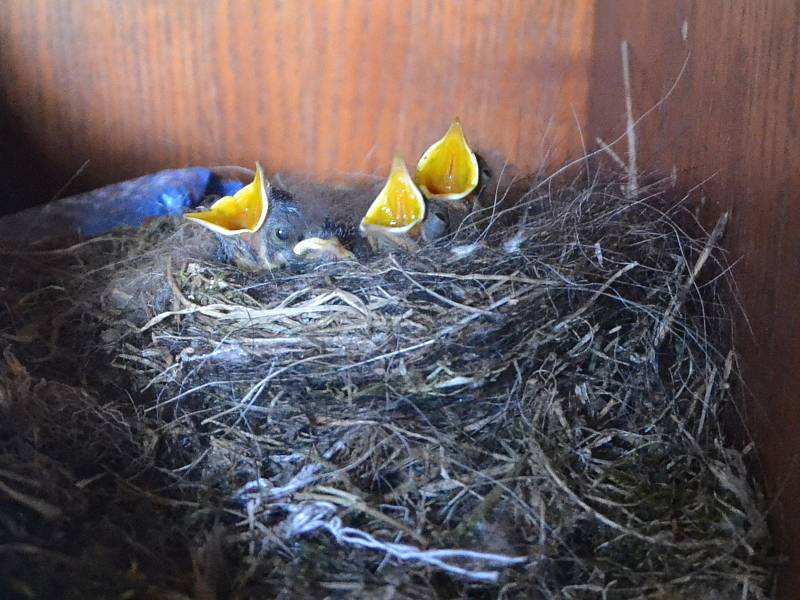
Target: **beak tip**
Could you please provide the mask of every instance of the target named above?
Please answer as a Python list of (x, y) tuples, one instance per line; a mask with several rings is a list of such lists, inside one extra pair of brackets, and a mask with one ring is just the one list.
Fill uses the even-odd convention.
[(328, 256), (340, 259), (350, 259), (354, 257), (352, 253), (345, 247), (339, 239), (335, 238), (308, 238), (297, 243), (292, 250), (295, 255), (302, 258), (308, 256), (315, 258)]

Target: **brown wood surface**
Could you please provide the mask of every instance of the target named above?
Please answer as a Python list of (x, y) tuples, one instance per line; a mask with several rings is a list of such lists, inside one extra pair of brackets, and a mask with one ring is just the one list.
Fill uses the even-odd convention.
[(15, 172), (35, 177), (39, 191), (53, 193), (87, 160), (92, 161), (70, 192), (165, 167), (195, 164), (251, 164), (259, 158), (269, 171), (288, 170), (327, 175), (343, 172), (387, 172), (393, 152), (399, 152), (410, 162), (445, 131), (452, 117), (460, 114), (472, 143), (478, 148), (490, 146), (526, 167), (540, 164), (545, 148), (561, 158), (573, 149), (577, 132), (574, 114), (584, 121), (593, 2), (377, 0), (158, 0), (136, 1), (86, 0), (5, 0), (0, 3), (0, 60), (5, 76), (0, 85), (0, 108), (22, 154)]
[(591, 133), (608, 137), (624, 129), (624, 107), (620, 57), (620, 39), (629, 40), (635, 109), (639, 115), (663, 98), (689, 55), (684, 73), (670, 97), (639, 126), (639, 165), (666, 173), (676, 169), (680, 188), (702, 183), (709, 197), (732, 214), (727, 243), (743, 306), (753, 332), (740, 314), (736, 333), (749, 392), (743, 407), (759, 452), (772, 507), (771, 520), (781, 548), (790, 558), (780, 597), (792, 600), (800, 595), (800, 413), (800, 85), (800, 3), (790, 0), (765, 2), (705, 0), (671, 2), (631, 0), (597, 0), (590, 110)]

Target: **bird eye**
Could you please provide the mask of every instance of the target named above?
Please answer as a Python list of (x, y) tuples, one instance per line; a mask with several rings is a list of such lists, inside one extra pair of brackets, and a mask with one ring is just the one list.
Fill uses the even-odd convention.
[(281, 241), (287, 241), (289, 238), (289, 233), (286, 229), (278, 227), (274, 229), (273, 233), (274, 233), (275, 238)]

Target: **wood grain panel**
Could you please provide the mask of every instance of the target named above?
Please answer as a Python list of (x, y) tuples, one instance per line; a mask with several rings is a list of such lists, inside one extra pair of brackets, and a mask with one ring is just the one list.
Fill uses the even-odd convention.
[(727, 242), (741, 298), (752, 332), (740, 317), (737, 333), (749, 395), (744, 407), (760, 456), (772, 503), (772, 523), (782, 550), (791, 557), (782, 586), (782, 598), (796, 598), (800, 583), (800, 513), (796, 508), (800, 493), (800, 221), (800, 6), (795, 0), (765, 2), (708, 0), (666, 2), (631, 0), (599, 0), (596, 7), (595, 43), (590, 113), (593, 133), (608, 136), (625, 128), (619, 43), (624, 38), (630, 42), (635, 108), (640, 114), (663, 98), (689, 53), (688, 65), (672, 96), (640, 126), (640, 164), (669, 173), (675, 167), (681, 188), (703, 181), (709, 197), (733, 214)]
[(10, 134), (25, 151), (15, 169), (32, 175), (31, 155), (45, 163), (35, 166), (40, 191), (54, 191), (87, 159), (91, 163), (72, 191), (166, 167), (196, 164), (249, 164), (260, 158), (270, 170), (292, 170), (326, 176), (340, 172), (385, 172), (395, 150), (412, 161), (445, 130), (453, 115), (461, 115), (474, 146), (497, 150), (526, 167), (538, 166), (546, 150), (553, 150), (556, 158), (563, 157), (577, 145), (576, 119), (584, 121), (593, 2), (526, 1), (334, 0), (150, 0), (137, 2), (104, 0), (6, 0), (0, 4), (0, 62), (5, 73), (0, 102)]

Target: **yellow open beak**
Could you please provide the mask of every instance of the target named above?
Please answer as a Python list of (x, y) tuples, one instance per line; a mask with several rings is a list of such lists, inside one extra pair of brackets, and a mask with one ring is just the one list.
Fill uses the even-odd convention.
[(294, 254), (298, 256), (314, 258), (328, 257), (345, 260), (354, 258), (354, 256), (349, 250), (348, 251), (337, 237), (327, 238), (312, 237), (302, 240), (295, 245), (293, 249)]
[(479, 168), (477, 158), (469, 146), (458, 117), (452, 123), (444, 136), (428, 148), (418, 162), (415, 179), (416, 183), (428, 199), (458, 200), (464, 198), (477, 187), (479, 179)]
[(360, 223), (360, 231), (366, 235), (373, 233), (406, 234), (423, 221), (425, 214), (425, 199), (411, 178), (404, 161), (399, 156), (395, 156), (390, 173), (384, 186), (367, 211)]
[(256, 173), (253, 181), (236, 192), (234, 196), (225, 196), (216, 201), (208, 211), (184, 213), (185, 218), (198, 223), (220, 234), (228, 236), (256, 232), (261, 228), (265, 221), (269, 211), (269, 205), (267, 185), (261, 165), (256, 162)]

